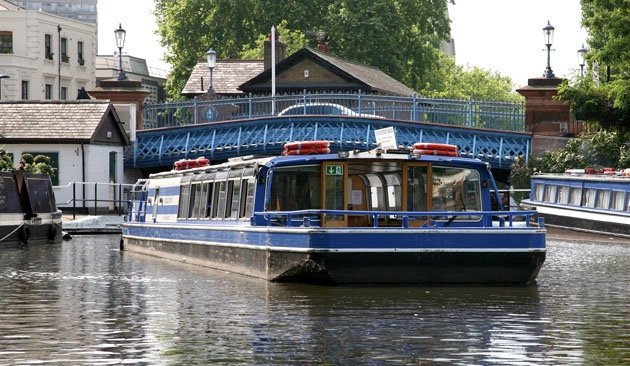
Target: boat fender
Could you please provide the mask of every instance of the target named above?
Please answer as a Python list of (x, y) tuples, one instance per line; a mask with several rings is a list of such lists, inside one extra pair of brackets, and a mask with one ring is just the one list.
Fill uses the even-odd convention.
[(31, 234), (30, 229), (30, 228), (25, 225), (22, 225), (19, 235), (21, 241), (25, 244), (27, 244), (30, 239)]
[(57, 229), (54, 224), (52, 225), (50, 225), (48, 231), (48, 237), (49, 241), (53, 242), (55, 239), (57, 235)]

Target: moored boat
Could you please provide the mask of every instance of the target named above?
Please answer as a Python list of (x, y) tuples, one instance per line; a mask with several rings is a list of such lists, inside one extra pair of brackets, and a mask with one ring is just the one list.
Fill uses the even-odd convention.
[(0, 246), (7, 245), (18, 245), (42, 243), (60, 243), (62, 239), (62, 216), (61, 211), (57, 209), (50, 179), (47, 174), (31, 174), (20, 171), (0, 171)]
[(563, 174), (536, 174), (531, 177), (531, 191), (529, 199), (523, 200), (522, 205), (528, 209), (536, 209), (540, 216), (544, 217), (546, 224), (568, 229), (574, 229), (630, 237), (630, 170), (627, 175), (622, 171), (617, 172), (609, 169), (600, 171), (592, 169), (571, 169)]
[[(122, 249), (206, 266), (275, 281), (327, 283), (530, 283), (534, 281), (545, 259), (546, 251), (544, 226), (529, 226), (535, 211), (492, 211), (492, 201), (501, 202), (488, 164), (478, 160), (454, 156), (451, 146), (421, 146), (432, 153), (422, 154), (418, 149), (391, 153), (381, 151), (328, 153), (328, 144), (287, 144), (286, 155), (271, 157), (241, 157), (224, 163), (158, 173), (137, 182), (133, 189), (132, 207), (128, 221), (122, 225)], [(176, 167), (188, 165), (181, 161)]]

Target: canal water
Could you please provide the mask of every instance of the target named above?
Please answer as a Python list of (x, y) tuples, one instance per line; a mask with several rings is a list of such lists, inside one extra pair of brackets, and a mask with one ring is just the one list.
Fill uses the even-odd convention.
[(630, 242), (566, 235), (548, 239), (548, 257), (535, 286), (344, 286), (332, 287), (273, 283), (187, 264), (118, 251), (119, 235), (79, 236), (63, 244), (0, 249), (0, 365), (205, 365), (209, 364), (242, 365), (296, 364), (301, 365), (365, 364), (370, 365), (404, 364), (419, 365), (630, 365)]

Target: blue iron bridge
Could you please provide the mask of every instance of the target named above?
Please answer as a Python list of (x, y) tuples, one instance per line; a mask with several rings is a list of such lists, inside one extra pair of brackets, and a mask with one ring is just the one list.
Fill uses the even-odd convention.
[(435, 99), (415, 97), (400, 97), (354, 94), (304, 94), (212, 100), (195, 99), (187, 102), (146, 105), (144, 109), (144, 129), (137, 132), (133, 146), (126, 151), (125, 164), (127, 168), (154, 169), (168, 167), (178, 160), (203, 156), (215, 161), (243, 155), (279, 155), (287, 141), (330, 140), (332, 152), (347, 150), (369, 150), (377, 147), (374, 131), (388, 127), (394, 128), (399, 149), (407, 149), (417, 142), (447, 143), (457, 145), (462, 156), (474, 157), (490, 162), (494, 169), (509, 169), (514, 159), (521, 156), (528, 160), (532, 136), (524, 131), (524, 108), (522, 103), (490, 102), (486, 101)]

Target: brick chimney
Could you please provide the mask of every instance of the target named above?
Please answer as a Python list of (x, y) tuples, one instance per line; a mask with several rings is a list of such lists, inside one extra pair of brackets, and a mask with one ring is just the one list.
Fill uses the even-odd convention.
[[(276, 65), (280, 62), (285, 59), (286, 47), (285, 43), (281, 42), (279, 38), (279, 33), (276, 29), (275, 36), (276, 40), (275, 41), (275, 46), (276, 50), (275, 57)], [(264, 42), (263, 49), (264, 47), (264, 69), (266, 70), (271, 67), (271, 60), (272, 56), (271, 49), (271, 34), (268, 34), (267, 38)]]

